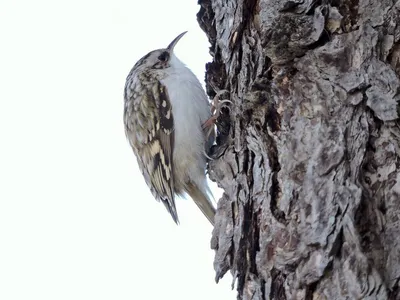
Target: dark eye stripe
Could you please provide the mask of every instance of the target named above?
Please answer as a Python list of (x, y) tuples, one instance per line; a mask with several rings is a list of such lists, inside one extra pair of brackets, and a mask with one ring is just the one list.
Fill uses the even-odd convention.
[(166, 51), (164, 51), (158, 58), (159, 60), (164, 62), (168, 60), (169, 58), (169, 53)]

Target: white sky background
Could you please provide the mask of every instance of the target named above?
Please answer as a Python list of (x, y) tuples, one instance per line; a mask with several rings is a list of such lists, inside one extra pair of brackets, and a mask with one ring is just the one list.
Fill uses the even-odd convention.
[(0, 300), (21, 299), (86, 299), (236, 299), (236, 293), (230, 290), (231, 277), (227, 276), (220, 284), (214, 284), (213, 252), (210, 248), (211, 227), (191, 200), (177, 199), (181, 225), (176, 226), (162, 204), (153, 199), (138, 170), (135, 157), (125, 138), (122, 121), (123, 103), (123, 88), (126, 76), (135, 62), (149, 51), (167, 46), (174, 37), (185, 30), (190, 31), (176, 46), (176, 53), (203, 82), (205, 64), (209, 59), (207, 38), (197, 25), (196, 14), (199, 9), (195, 0), (144, 1), (132, 0), (96, 1), (9, 0), (0, 3), (0, 287)]

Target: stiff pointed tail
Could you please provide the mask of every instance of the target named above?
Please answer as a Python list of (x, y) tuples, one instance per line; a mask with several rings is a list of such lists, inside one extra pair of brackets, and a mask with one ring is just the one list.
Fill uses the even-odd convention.
[(178, 225), (179, 225), (179, 221), (178, 214), (176, 208), (174, 199), (172, 197), (172, 201), (170, 201), (167, 199), (161, 199), (161, 201), (164, 205), (172, 217), (173, 221)]
[(214, 227), (214, 219), (216, 210), (215, 209), (211, 200), (206, 193), (205, 193), (197, 187), (198, 186), (192, 183), (189, 183), (186, 188), (186, 191), (209, 221)]

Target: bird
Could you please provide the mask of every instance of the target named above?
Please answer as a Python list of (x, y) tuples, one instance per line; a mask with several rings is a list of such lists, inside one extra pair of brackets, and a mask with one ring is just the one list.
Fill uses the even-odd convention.
[(174, 49), (177, 43), (187, 32), (185, 31), (177, 36), (167, 47), (152, 51), (145, 55), (133, 66), (126, 79), (124, 91), (124, 114), (123, 118), (126, 137), (137, 159), (138, 165), (147, 184), (156, 200), (163, 203), (175, 223), (179, 225), (179, 219), (175, 201), (176, 196), (189, 195), (208, 220), (214, 226), (215, 209), (212, 195), (206, 180), (207, 154), (215, 140), (215, 130), (209, 126), (215, 126), (209, 121), (213, 118), (209, 101), (201, 84), (194, 74), (174, 53)]

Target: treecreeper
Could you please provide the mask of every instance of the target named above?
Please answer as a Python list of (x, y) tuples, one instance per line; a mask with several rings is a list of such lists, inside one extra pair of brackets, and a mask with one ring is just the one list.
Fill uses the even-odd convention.
[(134, 65), (127, 77), (124, 92), (124, 124), (126, 136), (137, 158), (138, 164), (146, 182), (155, 198), (163, 203), (175, 222), (179, 223), (175, 200), (175, 196), (189, 195), (211, 223), (214, 224), (215, 209), (211, 192), (206, 181), (206, 175), (207, 153), (215, 141), (214, 119), (210, 104), (203, 88), (198, 79), (188, 67), (176, 57), (173, 51), (175, 46), (186, 32), (182, 32), (167, 47), (149, 52)]

